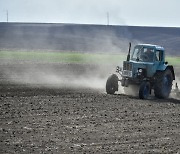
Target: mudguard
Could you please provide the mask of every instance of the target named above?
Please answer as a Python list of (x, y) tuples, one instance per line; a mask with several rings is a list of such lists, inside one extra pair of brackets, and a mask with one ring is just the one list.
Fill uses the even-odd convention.
[(172, 65), (169, 65), (169, 67), (168, 65), (166, 69), (170, 69), (172, 73), (173, 77), (173, 80), (175, 80), (175, 76), (174, 69)]
[(173, 77), (173, 80), (175, 80), (175, 76), (174, 69), (172, 65), (160, 65), (157, 70), (158, 71), (165, 71), (166, 69), (170, 69), (172, 73)]

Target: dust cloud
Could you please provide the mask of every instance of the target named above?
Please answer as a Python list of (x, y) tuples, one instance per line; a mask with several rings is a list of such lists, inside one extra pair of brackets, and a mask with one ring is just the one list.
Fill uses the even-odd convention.
[(9, 83), (18, 84), (29, 86), (47, 87), (50, 88), (83, 88), (98, 89), (102, 91), (103, 92), (105, 92), (105, 88), (106, 82), (107, 79), (110, 74), (115, 72), (116, 65), (106, 64), (102, 65), (102, 64), (74, 64), (52, 63), (43, 63), (19, 62), (12, 62), (12, 61), (7, 64), (5, 64), (1, 65), (1, 81), (3, 82), (5, 81)]
[(172, 92), (170, 96), (171, 98), (180, 99), (180, 67), (179, 66), (175, 66), (174, 68), (175, 76), (175, 81), (173, 81)]
[(176, 76), (176, 80), (174, 82), (173, 81), (172, 92), (170, 96), (171, 98), (180, 99), (180, 80), (179, 76)]
[[(132, 42), (132, 44), (143, 43), (136, 40), (134, 40), (131, 34), (126, 27), (116, 31), (112, 30), (111, 26), (97, 27), (86, 26), (81, 26), (75, 27), (62, 25), (58, 32), (56, 26), (44, 27), (29, 25), (25, 30), (21, 27), (18, 26), (13, 29), (13, 33), (18, 33), (17, 37), (11, 44), (10, 48), (32, 50), (49, 51), (64, 52), (68, 51), (85, 53), (118, 54), (127, 54), (129, 42)], [(45, 63), (41, 61), (33, 61), (33, 59), (28, 61), (22, 59), (16, 60), (17, 57), (13, 57), (13, 55), (8, 55), (10, 56), (8, 62), (5, 64), (0, 63), (1, 75), (5, 79), (10, 82), (14, 83), (23, 84), (27, 84), (33, 86), (41, 86), (63, 88), (63, 87), (84, 88), (89, 88), (102, 89), (105, 91), (106, 80), (110, 74), (115, 73), (116, 66), (122, 66), (122, 60), (120, 60), (118, 64), (112, 64), (112, 61), (109, 61), (105, 64), (93, 64), (93, 62), (90, 64), (74, 64), (52, 63)], [(12, 40), (8, 37), (7, 35), (7, 40)], [(36, 30), (40, 31), (36, 34)], [(4, 59), (5, 62), (8, 59)], [(11, 37), (16, 37), (15, 35)]]
[[(33, 86), (53, 88), (73, 88), (77, 89), (82, 88), (96, 89), (104, 93), (106, 90), (105, 88), (107, 79), (111, 74), (115, 73), (116, 65), (112, 64), (73, 64), (51, 63), (35, 63), (15, 61), (15, 62), (11, 61), (7, 63), (2, 64), (1, 60), (1, 82), (3, 82), (3, 77), (5, 82), (11, 83), (20, 84), (28, 86)], [(119, 82), (119, 87), (118, 94), (124, 94), (134, 96), (138, 96), (139, 87), (121, 87)], [(179, 75), (173, 83), (172, 92), (170, 97), (176, 99), (180, 99), (180, 90), (177, 91), (175, 86), (177, 82), (179, 89), (180, 87), (180, 80)], [(154, 93), (152, 92), (153, 97)]]

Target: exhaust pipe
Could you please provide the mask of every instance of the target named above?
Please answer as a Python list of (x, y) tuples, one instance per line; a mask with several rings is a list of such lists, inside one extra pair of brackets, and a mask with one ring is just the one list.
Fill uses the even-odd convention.
[(130, 54), (131, 46), (131, 42), (129, 42), (129, 49), (127, 57), (127, 61), (131, 60), (130, 59)]

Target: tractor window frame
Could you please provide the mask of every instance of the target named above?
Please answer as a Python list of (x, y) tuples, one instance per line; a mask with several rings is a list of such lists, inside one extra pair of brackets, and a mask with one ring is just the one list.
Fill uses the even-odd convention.
[(157, 61), (161, 62), (163, 59), (162, 55), (163, 56), (162, 54), (162, 50), (156, 50), (155, 59)]
[[(144, 46), (135, 46), (135, 47), (131, 56), (131, 60), (135, 61), (146, 62), (154, 62), (154, 58), (156, 50), (152, 47)], [(152, 51), (150, 53), (150, 58), (146, 60), (141, 58), (141, 55), (143, 55), (147, 54), (147, 50), (148, 50)]]

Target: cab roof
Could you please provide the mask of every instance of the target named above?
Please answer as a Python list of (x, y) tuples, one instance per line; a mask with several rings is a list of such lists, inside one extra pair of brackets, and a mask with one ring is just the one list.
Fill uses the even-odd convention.
[(139, 44), (136, 46), (141, 46), (153, 48), (157, 50), (164, 50), (164, 48), (158, 45), (148, 44)]

